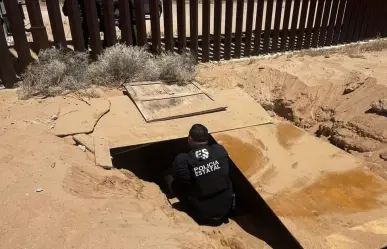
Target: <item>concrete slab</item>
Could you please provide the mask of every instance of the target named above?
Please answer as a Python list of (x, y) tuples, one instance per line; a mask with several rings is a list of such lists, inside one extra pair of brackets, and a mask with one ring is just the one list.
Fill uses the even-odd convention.
[(238, 88), (237, 89), (225, 90), (211, 95), (218, 104), (228, 106), (227, 110), (223, 111), (170, 120), (148, 123), (144, 119), (132, 101), (126, 96), (122, 96), (110, 98), (111, 104), (110, 111), (99, 121), (94, 130), (93, 135), (105, 137), (109, 140), (111, 148), (124, 147), (128, 146), (186, 137), (189, 130), (194, 123), (201, 123), (207, 126), (210, 132), (216, 132), (271, 123), (271, 119), (264, 109), (257, 103), (245, 92)]
[(101, 117), (109, 111), (110, 107), (110, 101), (106, 99), (90, 99), (90, 105), (83, 105), (78, 107), (73, 110), (67, 111), (66, 114), (60, 115), (57, 121), (53, 130), (54, 134), (58, 136), (64, 136), (77, 134), (84, 133), (89, 133), (93, 132), (95, 126)]
[(80, 144), (86, 147), (86, 149), (93, 153), (94, 153), (95, 149), (94, 142), (94, 138), (92, 136), (85, 134), (77, 134), (72, 137), (75, 142)]
[(207, 113), (211, 113), (225, 110), (227, 106), (221, 105), (209, 97), (206, 93), (202, 91), (192, 83), (181, 85), (173, 84), (169, 84), (159, 81), (154, 82), (138, 82), (124, 85), (130, 97), (135, 104), (142, 115), (147, 122), (154, 122), (199, 115)]
[[(260, 195), (288, 229), (304, 248), (351, 248), (347, 245), (354, 245), (361, 246), (352, 248), (382, 248), (387, 241), (385, 230), (381, 233), (379, 219), (387, 216), (387, 181), (374, 174), (359, 161), (349, 154), (324, 141), (319, 139), (288, 123), (271, 124), (228, 131), (213, 134), (214, 138), (228, 150), (231, 158)], [(367, 227), (367, 232), (360, 232), (353, 227)], [(370, 226), (379, 224), (379, 228), (371, 229)], [(374, 236), (369, 235), (374, 232)]]
[(111, 159), (109, 142), (105, 138), (96, 136), (94, 139), (95, 157), (95, 161), (96, 165), (102, 167), (106, 169), (110, 169), (113, 168), (112, 159)]

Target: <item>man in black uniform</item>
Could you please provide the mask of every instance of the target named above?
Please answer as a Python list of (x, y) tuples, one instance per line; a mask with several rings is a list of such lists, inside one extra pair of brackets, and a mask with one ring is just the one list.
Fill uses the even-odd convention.
[(208, 145), (209, 134), (207, 128), (200, 124), (194, 124), (190, 130), (188, 139), (191, 150), (187, 153), (178, 154), (173, 163), (172, 170), (173, 181), (171, 185), (171, 190), (180, 201), (183, 208), (200, 224), (219, 225), (227, 221), (228, 216), (233, 204), (233, 191), (231, 181), (229, 177), (229, 171), (228, 154), (222, 145), (217, 144)]

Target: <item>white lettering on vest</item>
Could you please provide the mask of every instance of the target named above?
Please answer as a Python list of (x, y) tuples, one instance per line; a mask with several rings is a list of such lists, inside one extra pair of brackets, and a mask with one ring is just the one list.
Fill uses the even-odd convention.
[(194, 167), (194, 172), (196, 177), (208, 174), (209, 173), (213, 172), (220, 169), (219, 163), (216, 159), (215, 161), (210, 162), (205, 165), (197, 166), (199, 167)]
[(195, 153), (196, 158), (199, 159), (199, 158), (204, 159), (204, 160), (209, 158), (209, 154), (208, 150), (204, 148), (205, 149), (199, 150), (198, 149)]

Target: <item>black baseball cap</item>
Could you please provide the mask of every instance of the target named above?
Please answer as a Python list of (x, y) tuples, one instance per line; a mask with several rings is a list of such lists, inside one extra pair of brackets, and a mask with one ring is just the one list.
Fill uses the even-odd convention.
[(189, 135), (193, 141), (198, 142), (208, 142), (209, 136), (208, 130), (204, 125), (200, 124), (194, 124), (191, 128), (189, 132)]

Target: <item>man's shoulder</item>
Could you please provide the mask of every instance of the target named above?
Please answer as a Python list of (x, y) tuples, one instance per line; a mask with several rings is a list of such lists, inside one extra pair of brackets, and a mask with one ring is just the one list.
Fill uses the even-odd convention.
[(226, 155), (227, 157), (228, 153), (224, 147), (222, 145), (218, 144), (214, 144), (212, 145), (211, 146), (212, 150), (221, 155)]
[(175, 160), (181, 161), (182, 160), (186, 160), (187, 159), (187, 155), (189, 154), (186, 153), (182, 153), (178, 154), (175, 158)]

